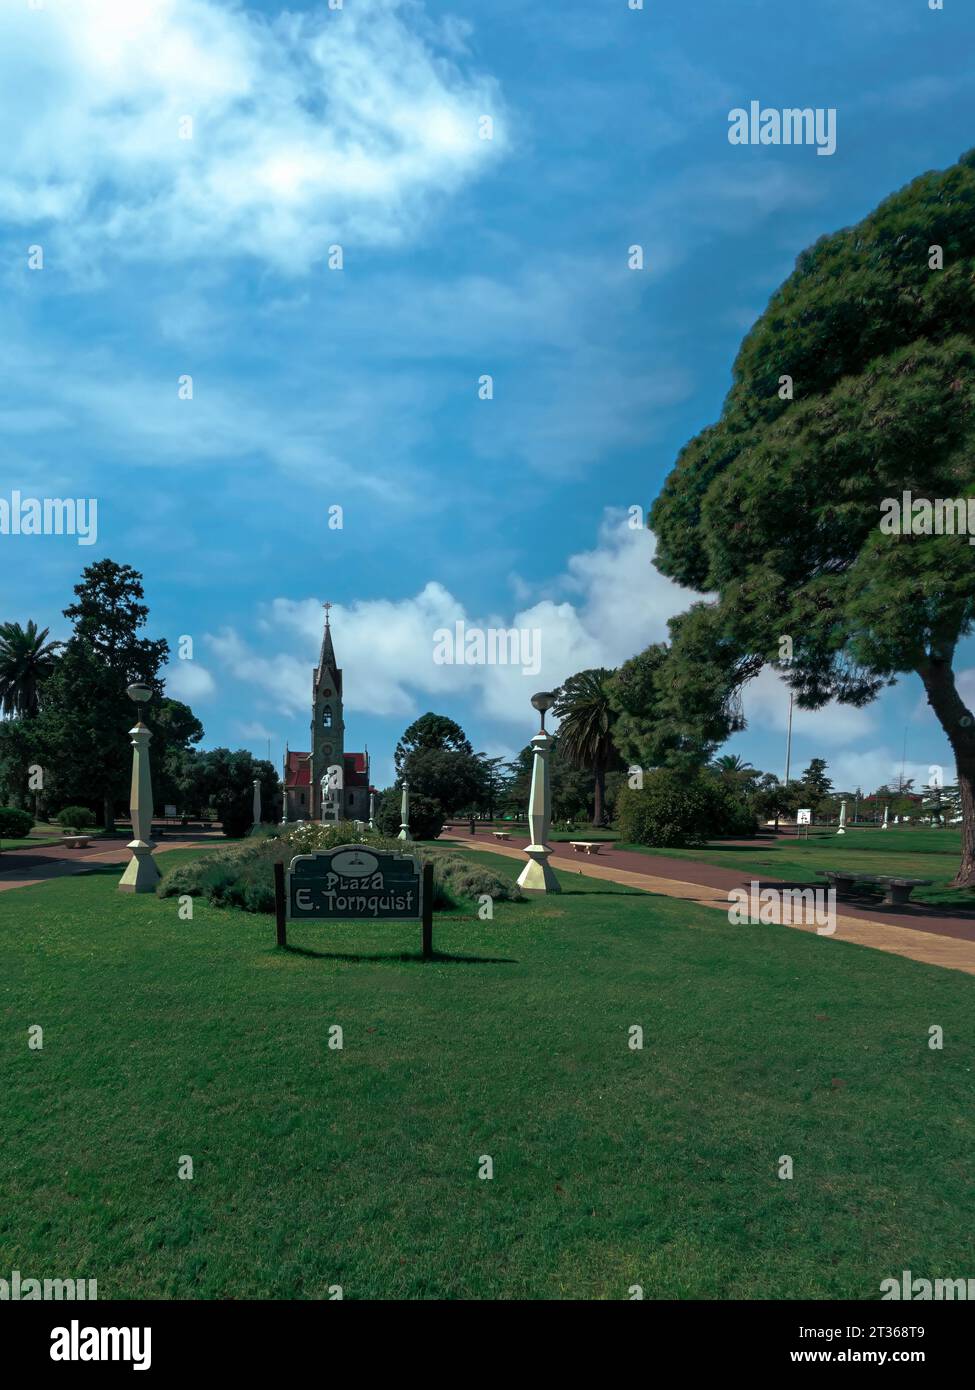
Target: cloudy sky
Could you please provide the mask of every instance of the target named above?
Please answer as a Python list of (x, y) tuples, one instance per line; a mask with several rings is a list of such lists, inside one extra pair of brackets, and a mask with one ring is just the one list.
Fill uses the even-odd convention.
[[(260, 755), (308, 746), (308, 692), (327, 598), (346, 683), (347, 748), (369, 747), (382, 785), (401, 728), (429, 707), (459, 719), (479, 749), (511, 754), (533, 731), (529, 695), (588, 665), (615, 665), (659, 637), (691, 598), (652, 569), (652, 535), (630, 526), (631, 508), (650, 505), (683, 442), (719, 415), (737, 345), (805, 245), (854, 220), (924, 169), (946, 166), (975, 141), (975, 95), (968, 77), (975, 13), (959, 0), (934, 13), (924, 0), (650, 0), (638, 11), (625, 0), (343, 0), (254, 0), (0, 0), (0, 238), (4, 313), (0, 365), (4, 494), (98, 498), (98, 543), (82, 548), (70, 537), (2, 537), (0, 616), (67, 630), (61, 612), (83, 566), (105, 555), (144, 572), (153, 635), (193, 639), (193, 661), (173, 661), (168, 686), (204, 719), (208, 745), (248, 746)], [(841, 786), (871, 788), (901, 769), (922, 777), (949, 752), (913, 678), (864, 711), (829, 710), (797, 719), (793, 768), (824, 755)], [(837, 151), (729, 145), (728, 111), (750, 103), (837, 108)], [(541, 671), (435, 664), (432, 634), (457, 622), (540, 631)], [(787, 697), (768, 674), (745, 697), (751, 725), (729, 748), (782, 775)], [(632, 244), (644, 247), (644, 270), (627, 266)], [(29, 268), (29, 247), (42, 247), (43, 270)]]

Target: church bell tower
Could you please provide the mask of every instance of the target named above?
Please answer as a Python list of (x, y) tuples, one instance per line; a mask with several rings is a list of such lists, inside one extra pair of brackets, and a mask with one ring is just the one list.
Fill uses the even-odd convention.
[[(319, 662), (313, 676), (311, 739), (311, 803), (313, 819), (333, 820), (342, 818), (344, 801), (344, 725), (342, 691), (342, 671), (337, 667), (329, 621), (330, 603), (325, 603), (324, 629)], [(321, 778), (328, 774), (328, 786), (323, 812)]]

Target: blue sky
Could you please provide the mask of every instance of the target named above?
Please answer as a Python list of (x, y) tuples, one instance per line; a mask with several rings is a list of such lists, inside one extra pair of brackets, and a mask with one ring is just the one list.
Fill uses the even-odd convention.
[[(959, 0), (933, 13), (925, 0), (651, 0), (634, 12), (625, 0), (491, 0), (490, 5), (389, 0), (239, 5), (226, 0), (45, 0), (41, 11), (7, 0), (0, 11), (0, 111), (11, 139), (0, 162), (4, 329), (0, 344), (5, 477), (0, 493), (98, 498), (98, 543), (84, 548), (69, 537), (2, 536), (1, 616), (66, 629), (60, 613), (83, 566), (105, 555), (144, 572), (153, 635), (193, 638), (193, 661), (174, 661), (168, 686), (201, 715), (210, 745), (307, 748), (308, 694), (324, 599), (332, 601), (335, 646), (346, 673), (347, 747), (369, 746), (378, 783), (390, 780), (392, 747), (405, 724), (430, 707), (459, 719), (479, 749), (511, 754), (532, 734), (531, 694), (588, 665), (615, 665), (666, 633), (666, 619), (693, 600), (652, 570), (650, 534), (627, 528), (627, 508), (650, 504), (685, 440), (718, 416), (739, 341), (808, 243), (858, 218), (921, 171), (950, 164), (975, 141), (970, 69), (975, 13)], [(912, 677), (864, 711), (832, 709), (798, 718), (792, 767), (826, 756), (840, 785), (872, 787), (899, 772), (906, 729), (908, 776), (951, 759)], [(460, 621), (540, 630), (542, 672), (434, 665), (433, 631)], [(728, 111), (749, 105), (837, 108), (837, 150), (728, 144)], [(750, 726), (729, 748), (782, 775), (787, 698), (768, 672), (745, 694)], [(627, 268), (630, 245), (644, 246), (645, 270)], [(43, 271), (27, 268), (30, 245), (43, 247)], [(493, 377), (494, 399), (478, 399), (481, 375)], [(193, 400), (179, 400), (178, 380), (192, 375)], [(329, 529), (331, 506), (343, 508), (343, 529)], [(333, 245), (342, 246), (342, 270), (327, 266)]]

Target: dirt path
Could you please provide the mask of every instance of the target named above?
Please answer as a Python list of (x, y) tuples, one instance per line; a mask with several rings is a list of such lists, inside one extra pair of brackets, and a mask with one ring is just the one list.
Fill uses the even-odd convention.
[[(747, 888), (753, 880), (763, 887), (794, 888), (799, 885), (694, 861), (602, 848), (597, 856), (587, 856), (560, 842), (553, 845), (552, 865), (561, 871), (612, 881), (653, 893), (686, 900), (727, 913), (729, 906), (728, 891), (733, 888)], [(822, 940), (843, 940), (918, 961), (975, 975), (975, 921), (949, 917), (916, 904), (898, 908), (875, 908), (843, 903), (838, 914), (835, 934)], [(452, 831), (445, 838), (474, 848), (524, 860), (523, 847), (528, 841), (498, 842), (488, 833), (473, 836)], [(788, 923), (796, 929), (814, 932), (816, 926)]]
[[(72, 849), (59, 845), (34, 850), (28, 847), (0, 853), (0, 892), (33, 885), (54, 879), (87, 872), (99, 865), (117, 864), (120, 868), (129, 860), (128, 837), (102, 838), (93, 841), (89, 848)], [(155, 850), (156, 855), (172, 850), (199, 847), (207, 842), (200, 836), (192, 839), (165, 838), (159, 841)]]

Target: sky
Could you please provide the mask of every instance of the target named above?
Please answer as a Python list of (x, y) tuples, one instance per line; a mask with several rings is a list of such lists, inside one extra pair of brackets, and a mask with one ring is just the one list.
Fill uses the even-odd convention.
[[(311, 678), (327, 599), (345, 686), (346, 749), (370, 748), (376, 785), (392, 781), (392, 751), (403, 728), (427, 709), (452, 716), (488, 755), (514, 755), (537, 726), (529, 697), (587, 666), (613, 667), (667, 634), (666, 621), (696, 599), (653, 569), (653, 535), (640, 524), (683, 444), (719, 416), (738, 345), (806, 245), (865, 216), (887, 194), (975, 146), (975, 92), (970, 77), (975, 8), (956, 0), (742, 0), (489, 0), (294, 0), (0, 0), (0, 207), (2, 496), (95, 498), (98, 537), (0, 535), (0, 618), (69, 630), (62, 613), (84, 566), (107, 556), (143, 573), (152, 634), (171, 642), (167, 691), (190, 704), (206, 726), (205, 746), (247, 747), (260, 757), (308, 747)], [(952, 762), (916, 677), (906, 677), (870, 706), (796, 713), (791, 772), (823, 756), (838, 788), (852, 791)], [(761, 105), (836, 109), (836, 149), (729, 144), (729, 111)], [(459, 623), (540, 633), (540, 662), (465, 666), (434, 661), (436, 631)], [(744, 694), (749, 727), (724, 749), (783, 775), (788, 694), (768, 670)], [(975, 642), (961, 648), (962, 692), (975, 698)]]

